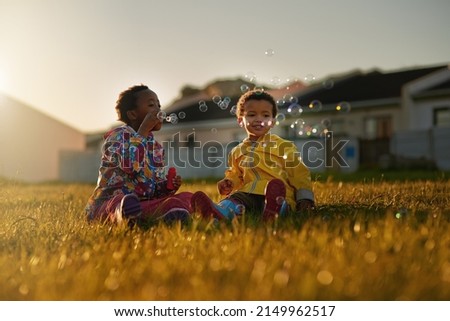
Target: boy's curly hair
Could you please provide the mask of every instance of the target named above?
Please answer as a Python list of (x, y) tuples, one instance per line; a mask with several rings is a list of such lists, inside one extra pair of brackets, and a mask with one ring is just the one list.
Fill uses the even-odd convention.
[(272, 105), (272, 117), (275, 117), (278, 113), (278, 108), (275, 100), (272, 95), (264, 91), (258, 90), (252, 90), (243, 94), (239, 99), (237, 103), (237, 107), (236, 114), (237, 117), (242, 117), (244, 114), (244, 105), (250, 100), (264, 100), (268, 102)]
[(136, 93), (141, 92), (139, 91), (150, 89), (145, 85), (141, 84), (130, 87), (126, 90), (120, 93), (118, 100), (117, 99), (115, 108), (118, 116), (118, 120), (122, 121), (129, 125), (130, 121), (127, 115), (127, 111), (135, 109), (137, 107), (136, 102), (137, 97)]

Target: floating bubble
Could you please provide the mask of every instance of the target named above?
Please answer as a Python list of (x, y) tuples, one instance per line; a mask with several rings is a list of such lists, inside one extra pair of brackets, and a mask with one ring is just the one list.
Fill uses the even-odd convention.
[[(301, 107), (300, 105), (296, 103), (291, 103), (293, 104), (290, 104), (287, 110), (289, 113), (293, 112), (300, 111)], [(302, 109), (300, 113), (303, 111)]]
[(236, 115), (237, 110), (237, 106), (235, 105), (231, 107), (230, 112), (232, 115)]
[(215, 104), (219, 104), (222, 100), (222, 98), (218, 95), (214, 95), (212, 99)]
[(171, 123), (174, 124), (178, 123), (178, 118), (176, 114), (174, 113), (169, 114), (171, 115), (166, 116), (166, 121)]
[(250, 90), (249, 86), (245, 84), (244, 84), (240, 86), (240, 89), (242, 93), (245, 93)]
[(161, 121), (163, 121), (166, 117), (166, 112), (164, 111), (159, 111), (157, 114), (157, 118)]
[(270, 83), (274, 86), (279, 86), (281, 82), (281, 81), (280, 77), (276, 76), (275, 76), (271, 78)]
[(266, 49), (265, 51), (265, 55), (269, 57), (273, 56), (275, 53), (276, 52), (272, 49)]
[(241, 215), (245, 214), (245, 209), (246, 209), (244, 205), (242, 204), (237, 204), (236, 207), (236, 213), (237, 215)]
[(186, 113), (184, 112), (179, 112), (178, 115), (179, 120), (180, 119), (184, 119), (186, 117)]
[(252, 83), (256, 81), (257, 78), (256, 77), (255, 73), (251, 71), (250, 71), (246, 73), (244, 77), (250, 82), (252, 82)]
[(282, 113), (278, 113), (275, 118), (277, 125), (282, 122), (286, 119), (285, 115)]
[(290, 99), (289, 100), (290, 103), (294, 103), (297, 104), (298, 102), (298, 98), (296, 97), (291, 95)]
[(304, 80), (307, 82), (311, 82), (315, 81), (316, 78), (315, 77), (313, 74), (307, 74), (306, 76), (305, 74)]
[(279, 107), (283, 106), (286, 102), (282, 99), (280, 99), (276, 101), (277, 106)]
[(326, 79), (328, 80), (324, 80), (322, 83), (322, 86), (326, 89), (330, 89), (334, 87), (334, 80), (330, 79)]
[(220, 109), (224, 110), (228, 108), (228, 103), (227, 103), (223, 101), (221, 101), (218, 105)]
[(287, 102), (292, 102), (291, 99), (292, 101), (293, 97), (291, 94), (286, 94), (283, 96), (283, 100)]
[(322, 103), (318, 100), (312, 100), (308, 106), (311, 111), (317, 112), (321, 110), (322, 110)]
[(341, 113), (346, 113), (350, 112), (351, 108), (351, 107), (350, 103), (346, 102), (347, 101), (342, 101), (336, 106), (335, 110)]
[(199, 105), (199, 110), (202, 112), (206, 112), (208, 110), (208, 106), (205, 104), (207, 103)]
[(217, 133), (217, 129), (216, 128), (212, 128), (211, 131), (213, 133)]

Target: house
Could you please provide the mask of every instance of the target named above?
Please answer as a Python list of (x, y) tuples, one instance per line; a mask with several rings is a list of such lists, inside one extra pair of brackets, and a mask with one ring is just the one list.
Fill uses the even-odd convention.
[(67, 150), (80, 152), (85, 149), (85, 134), (59, 121), (52, 118), (23, 103), (4, 94), (0, 94), (0, 110), (2, 116), (0, 120), (0, 169), (0, 177), (27, 182), (35, 182), (56, 180), (60, 179), (59, 167), (60, 153)]
[[(368, 72), (356, 71), (340, 76), (331, 76), (319, 83), (307, 87), (289, 88), (271, 92), (278, 101), (281, 117), (272, 131), (296, 142), (303, 155), (305, 162), (313, 170), (321, 171), (328, 169), (352, 171), (360, 167), (399, 166), (434, 166), (444, 170), (450, 169), (450, 141), (445, 137), (450, 137), (450, 71), (447, 64), (385, 72), (374, 70)], [(243, 82), (236, 80), (234, 95), (229, 95), (227, 107), (221, 108), (220, 104), (225, 99), (218, 89), (213, 95), (203, 91), (179, 101), (167, 108), (167, 115), (176, 115), (174, 122), (166, 124), (157, 136), (167, 145), (169, 163), (176, 166), (189, 177), (221, 176), (226, 166), (226, 155), (231, 148), (246, 135), (237, 125), (235, 116), (230, 113), (239, 96), (238, 90)]]

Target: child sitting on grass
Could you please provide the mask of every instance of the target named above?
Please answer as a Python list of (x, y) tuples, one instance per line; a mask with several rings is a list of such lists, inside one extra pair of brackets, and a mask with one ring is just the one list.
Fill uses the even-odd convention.
[(160, 104), (157, 94), (144, 85), (137, 85), (127, 89), (120, 94), (116, 104), (116, 109), (119, 120), (124, 121), (124, 125), (113, 129), (105, 134), (98, 180), (97, 185), (89, 200), (85, 210), (88, 220), (107, 220), (120, 223), (124, 220), (130, 223), (140, 223), (149, 220), (156, 220), (160, 219), (167, 221), (189, 219), (191, 210), (190, 203), (191, 193), (186, 192), (175, 194), (182, 183), (181, 176), (175, 176), (170, 183), (165, 177), (164, 154), (163, 147), (155, 140), (153, 132), (161, 129), (163, 119), (160, 115)]
[(249, 211), (254, 211), (262, 214), (263, 220), (271, 220), (278, 216), (294, 210), (299, 214), (309, 211), (314, 208), (314, 195), (312, 189), (310, 172), (303, 163), (294, 143), (283, 139), (269, 131), (274, 125), (278, 110), (274, 98), (269, 94), (263, 91), (249, 91), (241, 96), (237, 104), (237, 109), (236, 113), (238, 124), (246, 130), (248, 136), (230, 152), (228, 159), (229, 168), (225, 173), (225, 178), (219, 181), (217, 185), (220, 194), (227, 197), (216, 204), (203, 192), (199, 191), (193, 194), (191, 201), (193, 210), (206, 218), (213, 217), (217, 219), (231, 219), (242, 212), (242, 206)]

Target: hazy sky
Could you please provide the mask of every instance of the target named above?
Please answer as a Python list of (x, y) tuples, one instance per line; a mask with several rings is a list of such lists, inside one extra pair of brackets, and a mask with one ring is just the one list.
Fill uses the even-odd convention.
[(220, 0), (0, 0), (0, 91), (24, 102), (78, 129), (85, 131), (104, 130), (116, 120), (114, 105), (119, 93), (133, 84), (145, 83), (157, 93), (164, 107), (177, 97), (181, 88), (187, 84), (201, 87), (216, 79), (242, 77), (251, 71), (261, 83), (268, 84), (278, 77), (282, 82), (293, 77), (310, 80), (314, 77), (318, 80), (328, 75), (347, 72), (356, 69), (365, 71), (375, 68), (389, 70), (450, 62), (450, 0)]

